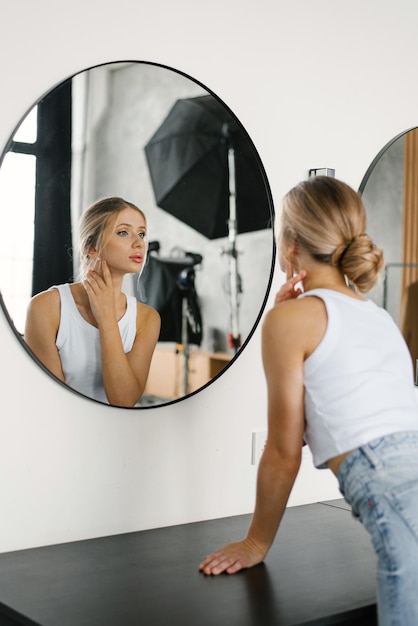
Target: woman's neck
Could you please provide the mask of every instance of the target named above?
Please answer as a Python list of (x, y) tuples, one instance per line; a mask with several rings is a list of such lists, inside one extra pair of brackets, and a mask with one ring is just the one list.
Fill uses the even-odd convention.
[(302, 281), (303, 289), (306, 292), (318, 288), (329, 289), (350, 295), (355, 298), (363, 299), (347, 284), (346, 278), (341, 269), (331, 265), (320, 262), (313, 258), (301, 245), (295, 246), (292, 252), (293, 256), (289, 259), (295, 271), (305, 270), (306, 274)]
[(355, 297), (359, 297), (347, 283), (344, 275), (338, 268), (322, 265), (323, 266), (311, 268), (305, 267), (306, 275), (302, 282), (304, 291), (307, 292), (319, 288), (334, 290)]

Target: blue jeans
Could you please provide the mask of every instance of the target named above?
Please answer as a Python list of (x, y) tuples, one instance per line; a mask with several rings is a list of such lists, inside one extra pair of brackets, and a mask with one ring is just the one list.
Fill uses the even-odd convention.
[(418, 626), (418, 431), (396, 433), (376, 439), (350, 453), (343, 461), (338, 472), (338, 479), (341, 492), (352, 508), (353, 515), (359, 518), (363, 525), (370, 534), (377, 557), (377, 598), (379, 626)]

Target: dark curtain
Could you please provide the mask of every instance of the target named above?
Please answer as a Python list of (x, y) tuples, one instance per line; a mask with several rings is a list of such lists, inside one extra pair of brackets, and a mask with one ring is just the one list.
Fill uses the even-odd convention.
[(71, 173), (71, 122), (72, 118), (71, 101), (71, 80), (68, 80), (43, 98), (38, 105), (38, 126), (35, 207), (35, 224), (32, 291), (34, 295), (56, 284), (73, 281), (72, 245), (70, 205)]

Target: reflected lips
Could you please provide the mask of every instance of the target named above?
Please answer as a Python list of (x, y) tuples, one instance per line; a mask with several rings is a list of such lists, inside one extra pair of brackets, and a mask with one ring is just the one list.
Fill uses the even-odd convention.
[(144, 258), (140, 255), (134, 255), (130, 257), (130, 259), (137, 263), (141, 263), (143, 259)]

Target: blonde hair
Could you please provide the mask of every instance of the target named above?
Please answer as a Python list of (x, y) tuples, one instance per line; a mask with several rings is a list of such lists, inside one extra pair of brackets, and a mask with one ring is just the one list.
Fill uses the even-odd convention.
[(368, 291), (375, 285), (384, 262), (383, 253), (366, 233), (366, 214), (360, 195), (343, 182), (331, 177), (317, 176), (302, 182), (288, 192), (282, 201), (282, 210), (278, 228), (278, 243), (280, 247), (292, 241), (297, 242), (317, 261), (337, 267), (346, 275), (348, 280), (363, 293)]
[(90, 261), (90, 256), (89, 252), (92, 247), (100, 254), (106, 242), (106, 235), (110, 234), (111, 227), (113, 227), (119, 213), (126, 208), (131, 208), (139, 212), (146, 222), (146, 217), (142, 210), (132, 203), (127, 201), (120, 197), (115, 196), (101, 199), (96, 202), (86, 209), (82, 214), (79, 223), (79, 245), (82, 273), (85, 273), (88, 268)]

